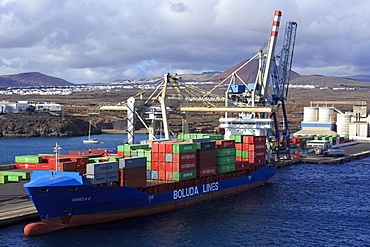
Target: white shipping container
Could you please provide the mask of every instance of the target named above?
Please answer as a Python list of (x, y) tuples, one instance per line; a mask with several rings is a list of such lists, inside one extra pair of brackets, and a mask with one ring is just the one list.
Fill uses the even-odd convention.
[(172, 156), (173, 157), (172, 154), (173, 153), (166, 153), (165, 156), (166, 162), (172, 162), (172, 158), (173, 160)]
[(112, 173), (107, 173), (107, 182), (114, 182), (119, 181), (119, 174), (118, 172), (114, 172)]
[(86, 169), (86, 173), (92, 175), (98, 174), (102, 174), (114, 172), (118, 172), (118, 162), (116, 161), (113, 161), (109, 162), (93, 163), (87, 164)]
[(97, 174), (93, 175), (87, 174), (86, 177), (91, 184), (93, 185), (98, 184), (107, 183), (107, 174), (103, 173), (105, 174)]
[(158, 171), (152, 171), (151, 174), (151, 179), (158, 179)]

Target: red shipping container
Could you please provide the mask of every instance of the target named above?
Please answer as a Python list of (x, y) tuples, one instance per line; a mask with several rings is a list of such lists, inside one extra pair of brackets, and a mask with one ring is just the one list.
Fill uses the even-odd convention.
[[(53, 158), (48, 159), (48, 164), (52, 167), (56, 168), (56, 160), (53, 156)], [(58, 158), (59, 163), (64, 162), (72, 161), (69, 159), (71, 158)]]
[(165, 174), (165, 180), (168, 181), (172, 181), (173, 179), (172, 173), (173, 175), (172, 171), (166, 171)]
[(215, 175), (216, 173), (216, 166), (212, 167), (209, 167), (198, 169), (197, 172), (198, 177), (202, 177), (206, 176)]
[(152, 161), (160, 161), (165, 162), (166, 160), (166, 156), (164, 152), (162, 153), (154, 153), (150, 154), (152, 155)]
[(83, 168), (78, 168), (77, 167), (76, 172), (82, 173), (86, 173), (86, 167), (81, 167)]
[(117, 156), (120, 157), (124, 157), (124, 152), (117, 152)]
[(252, 144), (244, 143), (236, 143), (236, 149), (239, 150), (246, 151), (250, 150), (250, 145)]
[(37, 165), (40, 163), (15, 163), (16, 168), (21, 169), (37, 169)]
[(50, 164), (52, 163), (37, 163), (37, 165), (36, 169), (39, 170), (56, 170), (56, 164), (54, 163)]
[(72, 171), (76, 172), (77, 166), (76, 162), (70, 161), (66, 162), (60, 162), (58, 165), (58, 171)]
[(123, 180), (139, 178), (143, 177), (146, 178), (146, 167), (135, 167), (137, 168), (123, 169), (119, 169), (119, 175), (120, 179), (125, 179)]
[(159, 161), (158, 164), (158, 170), (161, 171), (161, 170), (165, 171), (166, 169), (166, 162), (162, 161)]
[(236, 164), (236, 169), (238, 170), (242, 170), (250, 168), (250, 165), (248, 161), (237, 161)]
[(263, 158), (249, 158), (249, 163), (252, 164), (266, 164), (266, 160), (263, 156)]
[(266, 142), (266, 136), (243, 136), (243, 143), (256, 144), (262, 144)]
[(201, 160), (206, 159), (216, 158), (216, 150), (208, 150), (206, 151), (197, 151), (197, 160)]
[(108, 149), (89, 149), (88, 151), (93, 154), (102, 154), (100, 155), (107, 153), (108, 151)]
[(71, 156), (73, 157), (69, 157), (71, 161), (76, 162), (76, 166), (77, 168), (81, 168), (86, 167), (86, 165), (88, 162), (88, 157), (75, 157)]
[(196, 169), (196, 161), (188, 161), (184, 162), (173, 162), (172, 165), (172, 171), (176, 171), (179, 172), (183, 171), (192, 170)]
[(152, 151), (153, 152), (158, 153), (159, 151), (159, 143), (157, 142), (153, 142), (151, 147)]
[(236, 157), (236, 161), (244, 161), (248, 162), (250, 160), (248, 158)]
[(146, 185), (146, 178), (133, 178), (135, 179), (131, 179), (123, 180), (125, 179), (120, 179), (120, 186), (123, 187), (131, 187), (133, 188), (142, 187)]
[(235, 148), (235, 140), (216, 140), (216, 149), (222, 149)]
[(190, 153), (173, 153), (172, 156), (172, 161), (174, 162), (178, 162), (187, 161), (196, 160), (197, 156), (197, 153), (196, 152), (192, 152)]
[(200, 168), (204, 168), (216, 166), (216, 157), (209, 159), (197, 160), (197, 167)]
[(173, 171), (173, 163), (171, 162), (165, 162), (165, 170), (168, 171)]
[(291, 142), (298, 144), (301, 144), (302, 143), (302, 139), (298, 138), (291, 138), (291, 140), (290, 138)]
[(159, 161), (152, 161), (151, 164), (151, 170), (158, 171), (159, 169)]
[(91, 153), (87, 151), (69, 151), (69, 155), (78, 156), (87, 155), (91, 155)]
[(166, 151), (166, 142), (160, 142), (158, 148), (158, 152), (161, 153), (165, 153)]
[(248, 157), (253, 159), (254, 158), (259, 158), (263, 157), (264, 158), (266, 154), (266, 151), (264, 150), (260, 151), (253, 151), (255, 152), (249, 151), (248, 153)]
[(266, 144), (264, 143), (262, 144), (249, 144), (248, 149), (246, 150), (252, 151), (256, 151), (254, 152), (266, 150)]
[(165, 153), (172, 153), (172, 145), (175, 143), (165, 143)]
[(158, 179), (161, 180), (165, 180), (166, 178), (166, 171), (164, 170), (159, 170), (158, 173)]

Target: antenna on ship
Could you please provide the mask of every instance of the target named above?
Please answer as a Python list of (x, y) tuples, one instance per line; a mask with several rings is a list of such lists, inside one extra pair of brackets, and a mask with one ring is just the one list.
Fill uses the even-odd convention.
[(55, 144), (57, 145), (53, 148), (54, 150), (56, 161), (56, 171), (58, 171), (59, 164), (58, 153), (59, 155), (59, 150), (63, 149), (58, 145), (58, 143)]

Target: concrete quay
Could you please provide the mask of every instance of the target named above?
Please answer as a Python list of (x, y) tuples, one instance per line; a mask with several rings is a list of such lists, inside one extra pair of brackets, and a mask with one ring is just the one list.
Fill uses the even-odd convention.
[(28, 181), (22, 181), (20, 182), (9, 182), (5, 184), (0, 184), (0, 228), (10, 225), (20, 223), (26, 221), (38, 221), (39, 217), (36, 210), (23, 187), (23, 184)]
[(347, 162), (359, 159), (370, 156), (370, 143), (368, 142), (360, 142), (357, 144), (343, 147), (339, 148), (345, 150), (345, 156), (339, 157), (327, 157), (323, 155), (317, 155), (313, 153), (310, 153), (305, 157), (301, 159), (300, 163), (321, 164), (338, 164)]

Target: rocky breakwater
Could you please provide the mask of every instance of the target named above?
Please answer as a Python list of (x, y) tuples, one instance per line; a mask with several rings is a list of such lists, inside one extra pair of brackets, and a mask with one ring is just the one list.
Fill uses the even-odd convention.
[[(18, 114), (8, 113), (0, 115), (0, 137), (52, 137), (75, 136), (83, 136), (88, 134), (89, 124), (89, 118), (66, 116), (61, 114), (41, 113), (34, 113)], [(101, 129), (92, 124), (91, 129), (91, 134), (101, 134)]]

